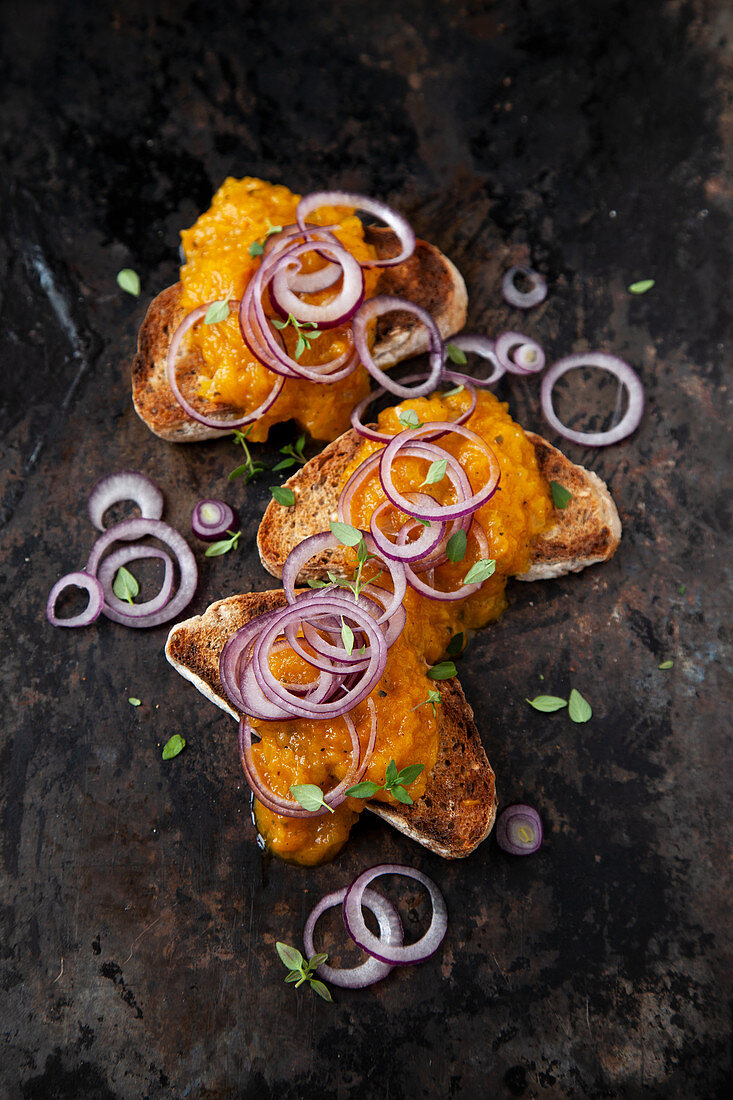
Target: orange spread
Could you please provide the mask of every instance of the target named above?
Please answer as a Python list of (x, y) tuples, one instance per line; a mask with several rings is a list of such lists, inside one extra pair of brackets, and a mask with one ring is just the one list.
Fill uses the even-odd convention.
[[(199, 218), (192, 228), (181, 233), (187, 263), (181, 268), (182, 302), (187, 311), (207, 302), (240, 297), (261, 260), (248, 253), (253, 242), (264, 241), (271, 227), (292, 225), (300, 196), (283, 187), (249, 177), (240, 180), (227, 178), (214, 197), (211, 208)], [(226, 320), (212, 325), (198, 324), (189, 337), (202, 356), (200, 395), (248, 412), (263, 403), (273, 386), (276, 376), (257, 360), (243, 342), (235, 309)], [(359, 365), (348, 378), (330, 385), (288, 378), (274, 406), (255, 422), (248, 438), (254, 441), (265, 441), (271, 425), (293, 418), (316, 439), (330, 441), (348, 428), (352, 407), (369, 392), (368, 373)], [(326, 206), (314, 213), (310, 221), (323, 225), (339, 224), (333, 233), (360, 263), (373, 257), (373, 250), (364, 241), (362, 224), (352, 211)], [(297, 361), (306, 366), (328, 362), (347, 350), (346, 329), (336, 328), (323, 333)], [(378, 276), (373, 269), (365, 269), (365, 295), (373, 296)], [(298, 335), (291, 327), (281, 331), (292, 357)], [(329, 299), (332, 289), (308, 296), (315, 304)], [(304, 271), (317, 266), (322, 261), (309, 255), (304, 258)]]
[[(453, 634), (474, 630), (497, 618), (506, 607), (505, 588), (508, 576), (526, 571), (531, 563), (531, 540), (547, 526), (553, 510), (546, 482), (538, 470), (533, 446), (508, 414), (507, 407), (488, 392), (481, 392), (468, 426), (490, 444), (502, 468), (499, 490), (475, 515), (487, 533), (490, 557), (496, 561), (496, 571), (476, 593), (461, 600), (440, 602), (420, 596), (408, 586), (405, 602), (408, 620), (402, 634), (389, 651), (385, 673), (372, 696), (378, 715), (378, 745), (364, 778), (383, 783), (387, 763), (394, 757), (398, 769), (411, 764), (424, 763), (424, 772), (408, 790), (413, 800), (421, 796), (438, 750), (438, 723), (427, 700), (429, 690), (440, 689), (440, 684), (427, 678), (428, 665), (440, 661)], [(262, 739), (253, 749), (261, 775), (277, 793), (287, 797), (291, 783), (314, 783), (327, 792), (345, 776), (350, 758), (350, 741), (343, 723), (298, 721), (258, 723), (257, 730)], [(349, 799), (333, 813), (311, 819), (290, 819), (271, 813), (256, 802), (256, 824), (268, 847), (287, 860), (312, 865), (333, 857), (343, 845), (364, 801)], [(394, 434), (402, 430), (396, 414), (412, 407), (422, 422), (454, 419), (468, 404), (466, 391), (454, 396), (407, 400), (379, 415), (380, 430)], [(475, 491), (487, 480), (488, 464), (475, 447), (457, 435), (447, 435), (437, 442), (460, 460)], [(377, 474), (366, 481), (352, 503), (352, 523), (367, 530), (372, 510), (385, 499)], [(435, 586), (448, 590), (456, 589), (478, 556), (475, 541), (469, 537), (465, 561), (439, 567), (435, 572)], [(402, 491), (416, 490), (426, 476), (427, 460), (404, 459), (393, 466), (396, 487)], [(365, 703), (351, 712), (363, 747), (369, 735), (369, 717)], [(382, 445), (365, 440), (344, 476), (344, 482), (359, 464)], [(446, 479), (429, 490), (436, 498), (450, 500), (450, 488)], [(283, 679), (293, 678), (294, 665), (276, 669)], [(397, 529), (405, 519), (395, 509), (391, 525)], [(277, 659), (297, 661), (294, 655)], [(377, 797), (391, 801), (382, 791)]]

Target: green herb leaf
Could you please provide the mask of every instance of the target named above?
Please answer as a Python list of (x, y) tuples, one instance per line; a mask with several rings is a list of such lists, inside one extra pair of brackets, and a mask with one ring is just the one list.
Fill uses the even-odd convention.
[(457, 672), (456, 667), (453, 661), (443, 661), (431, 667), (426, 674), (428, 678), (435, 681), (445, 680), (455, 676)]
[(412, 711), (416, 710), (425, 705), (429, 704), (432, 708), (433, 714), (437, 716), (437, 704), (442, 703), (442, 694), (437, 690), (433, 690), (429, 689), (427, 698), (412, 708)]
[[(400, 771), (397, 777), (397, 782), (404, 787), (411, 785), (418, 777), (424, 769), (424, 765), (420, 764), (416, 764), (407, 766)], [(440, 696), (440, 692), (434, 693), (430, 693)]]
[(674, 660), (666, 660), (658, 665), (659, 670), (666, 670), (671, 669), (674, 665)]
[(278, 331), (284, 329), (289, 323), (289, 321), (282, 321), (274, 318), (270, 320), (272, 324)]
[(276, 949), (279, 956), (284, 965), (290, 969), (297, 971), (304, 965), (305, 961), (300, 951), (287, 944), (278, 941), (276, 944)]
[(138, 297), (140, 293), (140, 279), (137, 273), (131, 269), (126, 268), (119, 271), (116, 278), (120, 288), (133, 296)]
[(370, 780), (366, 780), (349, 788), (345, 791), (346, 796), (357, 798), (370, 798), (380, 790), (380, 785)]
[(680, 586), (679, 591), (680, 596), (684, 595), (686, 591), (686, 587), (687, 586), (684, 585)]
[(302, 334), (298, 338), (295, 353), (295, 358), (298, 359), (302, 356), (303, 351), (305, 350), (307, 346), (306, 341)]
[(462, 392), (465, 388), (463, 384), (459, 384), (449, 390), (443, 392), (442, 396), (447, 397), (457, 395)]
[(398, 412), (397, 416), (400, 423), (405, 429), (414, 429), (421, 426), (421, 422), (416, 411), (412, 409), (406, 409), (406, 410)]
[(385, 788), (389, 790), (397, 781), (398, 776), (395, 759), (391, 759), (387, 766), (385, 774), (385, 782), (384, 784)]
[(118, 599), (127, 601), (131, 606), (133, 603), (133, 598), (139, 594), (139, 585), (136, 579), (124, 566), (120, 566), (113, 582), (113, 593)]
[(251, 257), (255, 257), (263, 255), (264, 247), (261, 241), (255, 241), (248, 247), (248, 252)]
[(295, 501), (295, 494), (291, 489), (283, 486), (270, 486), (271, 493), (275, 501), (283, 507), (290, 507), (294, 505)]
[(293, 970), (288, 973), (284, 979), (284, 983), (290, 983), (299, 982), (302, 978), (302, 973), (298, 970)]
[(571, 691), (568, 704), (569, 715), (572, 721), (576, 723), (586, 723), (592, 716), (592, 709), (590, 705), (587, 701), (574, 687)]
[(467, 358), (464, 352), (454, 344), (449, 342), (445, 344), (445, 349), (451, 362), (457, 365), (465, 365), (467, 361)]
[(464, 645), (464, 633), (458, 633), (452, 637), (446, 649), (446, 653), (450, 656), (458, 656), (463, 651)]
[(311, 978), (309, 980), (311, 988), (323, 999), (332, 1004), (332, 996), (327, 986), (322, 982), (320, 980)]
[(312, 972), (316, 970), (327, 961), (329, 957), (327, 953), (321, 953), (311, 956), (308, 960), (307, 969)]
[(338, 541), (345, 545), (352, 547), (356, 547), (362, 540), (362, 535), (360, 531), (353, 526), (337, 521), (330, 522), (331, 531)]
[(236, 548), (242, 533), (241, 530), (235, 533), (229, 532), (231, 538), (217, 541), (211, 544), (205, 552), (205, 557), (214, 557), (221, 556)]
[(559, 697), (545, 695), (541, 695), (531, 699), (525, 699), (534, 709), (543, 713), (551, 713), (567, 706), (567, 701)]
[(491, 559), (481, 559), (473, 565), (463, 580), (463, 584), (481, 583), (493, 575), (495, 568), (495, 561)]
[(339, 576), (328, 570), (327, 575), (331, 583), (338, 585), (338, 586), (347, 588), (353, 591), (354, 587), (353, 582), (345, 578)]
[(334, 813), (333, 809), (325, 803), (323, 793), (321, 789), (315, 785), (311, 784), (305, 784), (301, 785), (291, 785), (290, 791), (296, 801), (307, 810), (314, 811), (319, 809), (324, 806), (332, 813)]
[(566, 488), (556, 481), (550, 480), (550, 486), (553, 503), (558, 509), (565, 509), (572, 499), (572, 495)]
[(426, 485), (438, 483), (445, 477), (447, 468), (447, 459), (441, 459), (432, 462), (425, 479), (421, 485)]
[(165, 760), (171, 759), (180, 754), (187, 744), (186, 740), (178, 734), (174, 734), (167, 742), (163, 748), (162, 753), (162, 759)]
[(654, 287), (655, 283), (655, 279), (647, 279), (635, 282), (629, 285), (628, 289), (629, 293), (636, 295), (641, 295), (646, 293), (646, 292)]
[(141, 704), (141, 699), (134, 697), (130, 697), (127, 701), (131, 706), (135, 707), (139, 707)]
[(279, 462), (272, 468), (274, 472), (278, 472), (296, 465), (296, 459), (292, 457), (287, 457)]
[(309, 587), (314, 589), (323, 588), (328, 586), (328, 582), (318, 579), (307, 578), (307, 583)]
[(450, 561), (454, 563), (462, 561), (465, 557), (467, 545), (467, 536), (465, 530), (459, 529), (452, 534), (448, 540), (446, 547), (446, 553)]
[(399, 802), (406, 805), (412, 805), (414, 801), (402, 785), (397, 784), (389, 789), (389, 793)]
[(209, 307), (204, 318), (204, 324), (209, 325), (218, 323), (224, 320), (229, 316), (230, 310), (228, 299), (224, 299), (213, 302)]
[(357, 560), (361, 565), (365, 564), (369, 557), (368, 550), (363, 536), (357, 547)]
[(266, 239), (270, 236), (274, 234), (281, 233), (283, 228), (281, 225), (273, 225), (267, 218), (268, 224), (268, 228), (265, 237)]
[(341, 635), (344, 647), (348, 655), (352, 655), (355, 640), (353, 631), (341, 615), (342, 630), (341, 628)]

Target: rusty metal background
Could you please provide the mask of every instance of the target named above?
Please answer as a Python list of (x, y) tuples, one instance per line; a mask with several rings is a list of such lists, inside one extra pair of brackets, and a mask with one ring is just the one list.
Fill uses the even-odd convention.
[[(9, 1), (2, 5), (2, 230), (0, 252), (2, 694), (1, 1095), (16, 1098), (258, 1097), (711, 1097), (729, 1095), (731, 674), (730, 525), (731, 120), (733, 11), (727, 0), (528, 0), (267, 4)], [(84, 501), (99, 475), (126, 466), (150, 472), (166, 491), (168, 521), (185, 531), (195, 500), (224, 493), (241, 507), (245, 533), (238, 553), (201, 563), (201, 583), (192, 611), (231, 591), (269, 587), (253, 545), (269, 482), (227, 485), (236, 454), (229, 440), (192, 447), (163, 445), (136, 418), (129, 399), (129, 364), (147, 300), (176, 278), (178, 228), (190, 224), (225, 176), (249, 173), (305, 189), (334, 184), (382, 195), (409, 213), (419, 233), (448, 252), (468, 279), (471, 327), (526, 329), (555, 356), (590, 346), (617, 351), (640, 370), (648, 400), (643, 426), (631, 440), (602, 452), (566, 449), (609, 481), (624, 520), (623, 545), (610, 565), (556, 582), (513, 587), (510, 611), (473, 641), (460, 673), (496, 772), (501, 802), (532, 801), (547, 825), (543, 850), (525, 861), (504, 856), (491, 838), (467, 861), (449, 865), (370, 819), (335, 864), (311, 871), (264, 861), (255, 844), (231, 724), (169, 670), (162, 655), (165, 628), (133, 633), (106, 621), (78, 633), (47, 627), (43, 604), (56, 577), (83, 564), (93, 539)], [(298, 942), (311, 903), (370, 863), (389, 859), (419, 865), (441, 884), (452, 916), (448, 937), (436, 958), (362, 993), (337, 992), (333, 1006), (284, 984), (273, 941)], [(523, 318), (502, 305), (497, 284), (508, 258), (526, 255), (550, 277), (549, 303)], [(588, 725), (530, 711), (525, 696), (577, 686), (594, 706)], [(524, 426), (543, 431), (536, 381), (511, 379), (500, 392)], [(137, 269), (144, 285), (139, 302), (116, 288), (119, 268)], [(181, 757), (163, 763), (159, 747), (176, 731), (189, 739)], [(655, 278), (655, 289), (636, 299), (625, 288), (636, 279)], [(284, 428), (262, 452), (268, 462), (293, 432)]]

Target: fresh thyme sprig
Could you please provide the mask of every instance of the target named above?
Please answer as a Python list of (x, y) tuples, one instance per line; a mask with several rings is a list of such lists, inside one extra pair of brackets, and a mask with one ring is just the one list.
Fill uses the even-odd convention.
[(243, 475), (245, 479), (245, 484), (268, 468), (264, 463), (257, 461), (253, 461), (247, 442), (247, 439), (254, 425), (250, 425), (244, 432), (235, 429), (232, 434), (235, 444), (241, 446), (244, 452), (245, 458), (245, 462), (233, 470), (228, 476), (228, 480), (232, 480)]
[(332, 996), (327, 986), (314, 976), (316, 970), (328, 960), (328, 955), (324, 953), (314, 955), (306, 962), (301, 952), (287, 944), (277, 941), (276, 950), (281, 960), (288, 970), (288, 973), (284, 979), (286, 983), (294, 983), (297, 989), (307, 981), (313, 991), (328, 1002), (332, 1002)]
[(409, 765), (398, 772), (395, 760), (391, 759), (387, 766), (383, 783), (379, 784), (369, 779), (347, 789), (345, 793), (348, 797), (363, 798), (372, 798), (381, 788), (390, 793), (398, 801), (407, 805), (413, 805), (413, 800), (407, 792), (406, 787), (412, 784), (424, 769), (424, 765)]
[(282, 330), (290, 326), (294, 328), (298, 335), (295, 353), (295, 358), (299, 359), (305, 350), (310, 350), (312, 341), (321, 336), (323, 334), (318, 330), (316, 322), (299, 322), (291, 312), (286, 321), (273, 319), (272, 323), (276, 329)]
[(304, 433), (298, 439), (294, 445), (290, 444), (284, 446), (280, 449), (280, 453), (287, 456), (273, 467), (273, 471), (276, 472), (293, 466), (297, 464), (303, 465), (308, 461), (303, 453), (306, 437)]

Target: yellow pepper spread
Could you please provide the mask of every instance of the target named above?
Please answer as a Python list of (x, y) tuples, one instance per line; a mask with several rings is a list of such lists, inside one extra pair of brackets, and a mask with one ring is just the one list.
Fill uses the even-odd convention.
[[(480, 392), (475, 411), (466, 425), (487, 440), (502, 467), (498, 491), (475, 515), (489, 537), (489, 556), (497, 562), (495, 572), (476, 593), (458, 601), (436, 601), (420, 595), (408, 586), (405, 601), (408, 621), (402, 634), (389, 650), (385, 672), (372, 696), (378, 715), (378, 744), (364, 778), (382, 784), (389, 759), (395, 759), (398, 770), (410, 764), (425, 764), (424, 772), (408, 789), (413, 800), (421, 797), (438, 751), (438, 723), (427, 696), (441, 684), (427, 678), (428, 665), (441, 660), (453, 635), (478, 628), (497, 618), (506, 607), (505, 588), (508, 577), (529, 569), (531, 540), (545, 529), (553, 511), (547, 484), (538, 470), (533, 446), (499, 401), (490, 393)], [(314, 783), (327, 792), (345, 776), (350, 759), (350, 740), (343, 722), (293, 720), (286, 723), (265, 722), (256, 724), (261, 740), (253, 749), (260, 773), (278, 794), (288, 797), (290, 784)], [(340, 849), (365, 802), (349, 798), (331, 814), (311, 819), (291, 819), (274, 814), (255, 802), (257, 827), (269, 848), (284, 858), (309, 865), (332, 858)], [(454, 395), (408, 400), (379, 415), (380, 430), (394, 435), (403, 430), (396, 414), (413, 408), (421, 422), (455, 419), (469, 405), (466, 391)], [(474, 491), (487, 482), (488, 462), (471, 443), (451, 433), (436, 442), (460, 460)], [(352, 525), (367, 530), (371, 513), (385, 498), (377, 474), (367, 479), (352, 501)], [(435, 587), (455, 590), (479, 556), (474, 538), (469, 537), (465, 560), (435, 569)], [(402, 493), (417, 489), (427, 474), (428, 460), (406, 458), (393, 465), (394, 482)], [(370, 724), (366, 703), (351, 712), (363, 748), (368, 740)], [(344, 483), (357, 466), (382, 445), (365, 440), (343, 478)], [(272, 667), (285, 680), (296, 675), (298, 657), (277, 655), (286, 664)], [(431, 495), (448, 503), (452, 491), (447, 480), (430, 487)], [(404, 522), (405, 516), (395, 510), (387, 519), (394, 531)], [(382, 791), (377, 797), (391, 801)]]
[[(255, 242), (263, 242), (272, 229), (294, 223), (299, 196), (283, 186), (248, 177), (240, 180), (227, 178), (214, 197), (211, 208), (199, 218), (192, 228), (181, 233), (187, 263), (181, 268), (182, 303), (188, 311), (202, 304), (227, 298), (239, 299), (261, 260), (250, 255), (249, 248)], [(236, 309), (224, 321), (212, 325), (198, 324), (189, 337), (202, 356), (200, 395), (247, 412), (260, 406), (270, 392), (277, 377), (254, 357), (242, 339)], [(271, 409), (254, 423), (249, 438), (254, 441), (266, 440), (270, 426), (293, 418), (316, 439), (330, 441), (348, 428), (351, 408), (369, 392), (369, 375), (359, 364), (353, 373), (339, 383), (324, 384), (289, 378)], [(351, 211), (324, 206), (308, 220), (321, 225), (339, 225), (333, 233), (359, 262), (373, 258), (373, 250), (364, 240), (362, 223)], [(348, 347), (345, 328), (333, 328), (320, 335), (297, 361), (306, 366), (330, 362)], [(366, 297), (373, 296), (378, 276), (374, 269), (364, 269)], [(290, 355), (294, 356), (297, 333), (291, 326), (281, 331)], [(305, 271), (320, 265), (322, 260), (309, 254), (302, 259)], [(327, 300), (332, 290), (309, 295), (309, 301), (317, 303)]]

